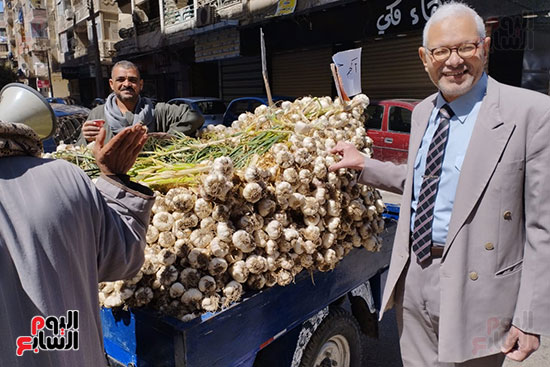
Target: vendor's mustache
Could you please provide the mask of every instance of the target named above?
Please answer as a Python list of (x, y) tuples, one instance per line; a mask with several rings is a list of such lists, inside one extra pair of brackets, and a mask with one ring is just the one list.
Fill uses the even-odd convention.
[(125, 91), (127, 90), (135, 92), (135, 90), (131, 87), (126, 87), (122, 89), (121, 90), (121, 91)]

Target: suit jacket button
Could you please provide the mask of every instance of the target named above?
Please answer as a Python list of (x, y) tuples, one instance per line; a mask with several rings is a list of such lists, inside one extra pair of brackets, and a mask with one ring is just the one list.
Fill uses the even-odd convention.
[(512, 218), (512, 212), (508, 210), (503, 213), (503, 216), (506, 221), (507, 220), (511, 220)]
[(494, 248), (494, 247), (493, 243), (489, 242), (485, 244), (485, 249), (490, 251), (491, 250), (495, 249)]
[(475, 272), (471, 272), (470, 271), (469, 276), (472, 281), (476, 281), (478, 279), (478, 275), (477, 272), (473, 271)]

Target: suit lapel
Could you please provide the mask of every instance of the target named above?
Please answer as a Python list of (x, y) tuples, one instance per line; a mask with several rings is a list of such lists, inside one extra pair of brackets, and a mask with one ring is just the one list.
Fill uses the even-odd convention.
[(417, 114), (419, 118), (416, 122), (418, 127), (410, 130), (416, 132), (410, 136), (409, 149), (408, 166), (411, 173), (414, 169), (414, 163), (420, 147), (425, 131), (427, 127), (431, 112), (435, 106), (437, 94), (435, 94), (431, 102), (426, 104), (419, 105), (419, 110)]
[(499, 113), (499, 90), (498, 83), (489, 77), (486, 97), (484, 97), (468, 147), (461, 171), (454, 202), (449, 228), (444, 255), (445, 256), (458, 232), (463, 225), (480, 198), (491, 177), (515, 127), (515, 123), (505, 123)]

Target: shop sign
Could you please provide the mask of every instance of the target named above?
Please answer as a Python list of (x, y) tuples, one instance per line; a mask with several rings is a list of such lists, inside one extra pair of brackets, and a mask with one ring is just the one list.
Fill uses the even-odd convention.
[(240, 56), (240, 31), (236, 28), (226, 28), (226, 29), (209, 32), (197, 35), (195, 38), (195, 62), (201, 62), (219, 60)]
[(279, 0), (275, 16), (279, 16), (291, 14), (294, 12), (296, 5), (297, 0)]
[(48, 80), (37, 80), (37, 87), (40, 88), (49, 88), (50, 86), (50, 81)]
[(337, 68), (339, 77), (345, 92), (350, 97), (358, 94), (362, 92), (361, 87), (361, 52), (362, 48), (357, 48), (334, 54), (332, 58)]
[(375, 8), (373, 13), (375, 18), (373, 22), (376, 28), (375, 34), (382, 35), (389, 33), (397, 33), (419, 28), (425, 24), (442, 2), (439, 0), (411, 0), (407, 1), (399, 0), (390, 0), (388, 1), (378, 1), (372, 3)]

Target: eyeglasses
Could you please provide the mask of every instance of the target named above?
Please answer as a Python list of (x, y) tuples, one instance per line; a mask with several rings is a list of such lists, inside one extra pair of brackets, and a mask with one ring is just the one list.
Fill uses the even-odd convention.
[(450, 47), (439, 47), (428, 50), (435, 61), (442, 62), (448, 59), (451, 55), (455, 49), (458, 55), (459, 56), (464, 59), (470, 58), (474, 56), (479, 45), (483, 43), (483, 38), (479, 41), (474, 43), (464, 43), (456, 47), (448, 48)]

